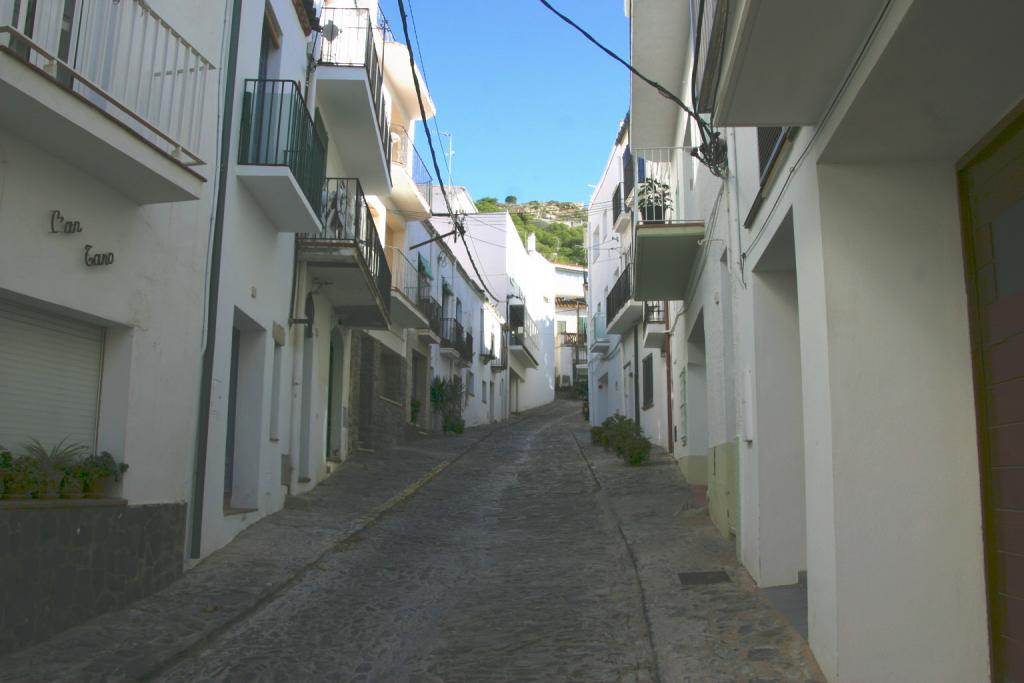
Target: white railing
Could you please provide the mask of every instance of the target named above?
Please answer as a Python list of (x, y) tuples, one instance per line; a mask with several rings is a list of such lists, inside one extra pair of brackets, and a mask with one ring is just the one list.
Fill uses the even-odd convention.
[(0, 0), (0, 43), (105, 111), (187, 166), (204, 163), (197, 153), (203, 142), (203, 117), (209, 72), (213, 70), (213, 65), (142, 0), (84, 0), (74, 4), (71, 14), (64, 14), (68, 4), (63, 0)]
[(660, 223), (671, 223), (683, 220), (684, 181), (685, 165), (693, 161), (688, 149), (682, 147), (660, 148), (632, 149), (633, 161), (635, 165), (636, 189), (631, 196), (637, 222)]

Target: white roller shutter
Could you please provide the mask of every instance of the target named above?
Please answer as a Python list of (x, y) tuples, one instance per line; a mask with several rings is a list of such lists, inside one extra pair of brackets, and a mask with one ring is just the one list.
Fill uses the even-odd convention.
[(103, 328), (0, 300), (0, 445), (15, 449), (32, 437), (49, 447), (63, 439), (95, 448), (102, 366), (104, 335)]

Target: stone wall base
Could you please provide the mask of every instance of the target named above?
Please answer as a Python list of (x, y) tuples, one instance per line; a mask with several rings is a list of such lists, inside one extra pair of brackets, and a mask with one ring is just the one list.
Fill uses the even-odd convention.
[(4, 587), (0, 613), (0, 655), (29, 646), (98, 615), (121, 608), (174, 582), (183, 572), (186, 507), (185, 503), (132, 506), (84, 504), (77, 506), (74, 500), (52, 505), (17, 507), (0, 511), (0, 546), (3, 557), (0, 561), (0, 586)]

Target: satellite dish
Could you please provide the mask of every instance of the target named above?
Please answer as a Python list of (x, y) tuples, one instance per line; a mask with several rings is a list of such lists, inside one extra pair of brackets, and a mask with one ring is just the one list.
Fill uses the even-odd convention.
[(333, 42), (341, 32), (337, 25), (332, 20), (322, 27), (321, 33), (324, 39), (329, 42)]

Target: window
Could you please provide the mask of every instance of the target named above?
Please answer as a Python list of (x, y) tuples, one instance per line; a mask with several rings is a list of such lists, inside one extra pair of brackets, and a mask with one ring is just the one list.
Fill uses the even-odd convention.
[(488, 383), (485, 379), (482, 383), (482, 400), (485, 405), (488, 401)]
[(474, 373), (470, 371), (467, 371), (467, 379), (465, 383), (467, 397), (471, 396), (475, 396), (475, 380)]
[(564, 335), (566, 332), (566, 320), (558, 320), (557, 323), (557, 333), (560, 335)]
[(653, 361), (653, 354), (648, 354), (644, 359), (642, 364), (643, 394), (643, 406), (645, 409), (653, 406), (654, 400), (654, 384)]

